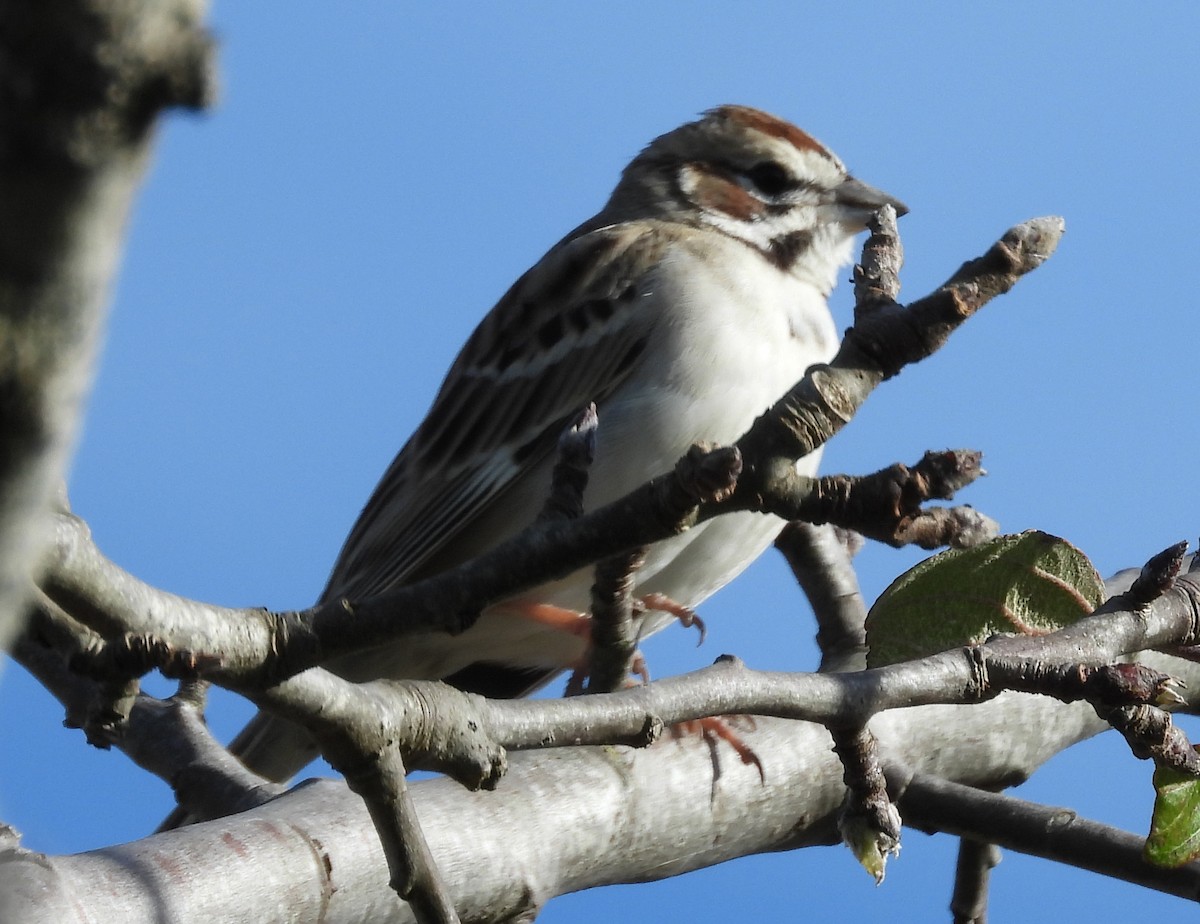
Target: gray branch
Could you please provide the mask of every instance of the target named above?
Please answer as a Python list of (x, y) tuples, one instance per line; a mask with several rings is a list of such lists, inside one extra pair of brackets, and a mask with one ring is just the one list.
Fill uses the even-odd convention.
[(203, 3), (99, 0), (66, 4), (13, 0), (0, 6), (0, 288), (0, 558), (0, 647), (10, 640), (19, 626), (33, 575), (48, 536), (45, 519), (64, 472), (88, 390), (128, 214), (147, 159), (151, 126), (160, 112), (171, 106), (201, 107), (210, 93), (210, 44), (198, 25)]
[[(663, 878), (753, 853), (837, 843), (835, 820), (845, 792), (828, 732), (814, 724), (761, 717), (744, 737), (764, 762), (766, 779), (725, 752), (716, 782), (707, 745), (695, 738), (667, 739), (647, 748), (583, 747), (512, 754), (509, 772), (495, 792), (467, 792), (447, 779), (413, 783), (413, 804), (462, 919), (505, 921), (536, 910), (556, 895), (611, 883)], [(87, 854), (64, 857), (24, 856), (2, 877), (13, 883), (28, 874), (50, 891), (13, 921), (67, 923), (83, 919), (58, 897), (68, 896), (97, 920), (119, 920), (126, 924), (217, 919), (314, 922), (410, 921), (414, 918), (389, 889), (383, 855), (362, 802), (338, 782), (302, 785), (281, 799), (251, 812)], [(976, 706), (929, 706), (880, 714), (870, 726), (888, 757), (925, 774), (941, 776), (973, 787), (996, 788), (1021, 781), (1055, 753), (1105, 728), (1090, 707), (1024, 694), (1009, 694)], [(1198, 685), (1200, 667), (1160, 658), (1155, 662)]]

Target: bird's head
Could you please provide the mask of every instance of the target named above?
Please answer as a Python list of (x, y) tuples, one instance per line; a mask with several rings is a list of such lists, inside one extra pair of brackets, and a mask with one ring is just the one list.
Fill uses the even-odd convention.
[(838, 268), (849, 261), (851, 241), (878, 209), (889, 203), (902, 215), (908, 208), (897, 199), (850, 176), (841, 160), (821, 143), (791, 123), (746, 106), (726, 105), (708, 111), (700, 118), (654, 139), (627, 167), (606, 212), (710, 225), (755, 247), (780, 268), (813, 282), (828, 292)]

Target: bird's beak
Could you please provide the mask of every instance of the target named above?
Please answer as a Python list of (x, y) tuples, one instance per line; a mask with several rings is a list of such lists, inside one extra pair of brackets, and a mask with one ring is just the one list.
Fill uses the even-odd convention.
[(873, 213), (884, 205), (891, 205), (899, 217), (910, 211), (903, 202), (878, 189), (848, 176), (835, 190), (836, 200), (841, 204), (856, 208), (862, 208)]

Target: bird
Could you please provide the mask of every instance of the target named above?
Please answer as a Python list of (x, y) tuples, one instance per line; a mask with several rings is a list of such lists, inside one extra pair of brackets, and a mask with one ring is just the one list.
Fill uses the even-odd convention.
[[(424, 419), (385, 472), (346, 539), (319, 600), (362, 600), (463, 563), (532, 523), (548, 495), (557, 439), (566, 424), (592, 402), (600, 421), (583, 505), (589, 511), (614, 500), (670, 468), (696, 442), (731, 444), (813, 365), (829, 361), (839, 341), (827, 301), (840, 269), (849, 263), (854, 238), (883, 205), (907, 212), (901, 201), (852, 177), (834, 152), (792, 123), (746, 105), (722, 105), (654, 139), (628, 163), (603, 209), (558, 241), (488, 312), (457, 355)], [(580, 662), (586, 650), (586, 632), (567, 631), (536, 616), (544, 609), (583, 614), (589, 606), (590, 568), (487, 608), (472, 627), (458, 635), (429, 632), (333, 661), (325, 667), (356, 682), (379, 678), (445, 680), (461, 689), (493, 697), (520, 697)], [(693, 607), (735, 577), (769, 546), (785, 524), (774, 515), (741, 512), (718, 517), (652, 546), (635, 578), (635, 594)], [(282, 719), (260, 711), (229, 747), (252, 770), (272, 780), (287, 781), (318, 754), (307, 732)], [(641, 614), (640, 637), (659, 630), (675, 617), (651, 608)], [(801, 473), (815, 474), (819, 450), (796, 462)]]

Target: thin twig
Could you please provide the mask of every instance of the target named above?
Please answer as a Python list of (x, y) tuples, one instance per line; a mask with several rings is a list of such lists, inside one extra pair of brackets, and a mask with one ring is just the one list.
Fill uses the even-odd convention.
[(954, 924), (987, 924), (988, 897), (991, 871), (998, 865), (1001, 859), (1000, 850), (993, 844), (963, 836), (959, 843), (953, 890), (950, 905)]
[(873, 734), (864, 726), (848, 728), (834, 725), (829, 728), (834, 744), (834, 749), (843, 767), (843, 780), (847, 789), (844, 803), (838, 817), (838, 827), (844, 843), (852, 850), (859, 861), (880, 885), (884, 881), (887, 861), (892, 856), (898, 855), (900, 850), (901, 817), (888, 794), (887, 782), (879, 757), (879, 745)]
[(459, 918), (449, 891), (438, 869), (418, 820), (414, 803), (407, 785), (405, 768), (401, 751), (395, 742), (391, 742), (371, 760), (370, 767), (340, 765), (334, 767), (343, 773), (349, 787), (364, 800), (382, 844), (390, 873), (390, 885), (400, 898), (409, 903), (419, 924), (458, 924)]
[(608, 558), (597, 564), (591, 595), (591, 625), (592, 631), (586, 692), (612, 692), (620, 688), (630, 675), (637, 651), (638, 637), (634, 621), (635, 605), (633, 589), (636, 572), (645, 561), (646, 547), (640, 547), (632, 551)]
[(821, 651), (821, 671), (859, 670), (865, 667), (866, 655), (865, 621), (867, 610), (847, 548), (834, 527), (827, 524), (819, 526), (794, 520), (783, 531), (774, 543), (786, 559), (811, 606), (817, 622), (817, 643)]
[(1060, 862), (1194, 901), (1200, 900), (1200, 861), (1172, 869), (1151, 865), (1141, 858), (1146, 838), (1082, 818), (1070, 809), (1051, 807), (958, 784), (924, 774), (913, 775), (898, 798), (907, 823), (924, 830), (933, 830), (992, 842), (1004, 848)]

